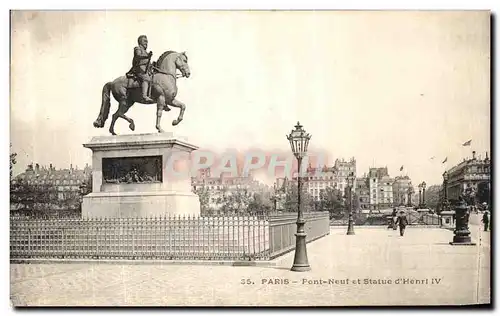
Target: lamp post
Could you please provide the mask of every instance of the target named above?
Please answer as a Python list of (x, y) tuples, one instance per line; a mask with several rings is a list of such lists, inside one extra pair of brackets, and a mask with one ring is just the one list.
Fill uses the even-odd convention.
[(420, 184), (418, 185), (419, 191), (419, 201), (418, 208), (421, 208), (422, 202), (422, 184)]
[(351, 172), (349, 176), (347, 178), (348, 189), (349, 209), (349, 213), (348, 226), (347, 235), (355, 235), (354, 229), (353, 226), (353, 219), (352, 200), (352, 190), (354, 179), (353, 173)]
[(301, 168), (302, 158), (305, 156), (311, 135), (306, 133), (298, 121), (295, 127), (287, 137), (293, 153), (297, 160), (298, 164), (298, 215), (296, 225), (297, 225), (295, 253), (293, 265), (290, 271), (302, 272), (311, 270), (308, 261), (306, 245), (306, 234), (304, 229), (305, 223), (301, 208), (301, 195), (302, 191)]
[(83, 199), (84, 195), (87, 193), (87, 187), (85, 183), (82, 183), (79, 187), (80, 191), (79, 202), (79, 206), (80, 214), (82, 213), (82, 209)]
[(277, 188), (276, 181), (273, 185), (273, 194), (272, 198), (273, 204), (273, 210), (274, 214), (277, 214)]
[(423, 182), (422, 183), (422, 208), (425, 208), (426, 207), (425, 202), (425, 195), (426, 185), (425, 181)]
[(447, 210), (448, 210), (449, 206), (448, 193), (447, 194), (448, 178), (448, 174), (446, 170), (443, 174), (443, 179), (444, 197), (444, 209)]
[(411, 197), (414, 192), (413, 185), (412, 187), (411, 183), (408, 189), (408, 204), (407, 204), (410, 208), (412, 204), (412, 202)]

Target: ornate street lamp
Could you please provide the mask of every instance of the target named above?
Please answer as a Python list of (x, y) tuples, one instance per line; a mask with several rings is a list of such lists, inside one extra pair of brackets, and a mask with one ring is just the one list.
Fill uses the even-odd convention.
[(296, 224), (297, 226), (295, 255), (293, 264), (291, 271), (303, 272), (311, 270), (308, 261), (306, 245), (306, 234), (304, 229), (305, 223), (302, 212), (301, 207), (302, 182), (301, 169), (302, 158), (306, 155), (307, 149), (311, 135), (305, 132), (305, 131), (298, 121), (293, 131), (286, 137), (289, 140), (292, 151), (298, 162), (298, 215)]
[(450, 210), (449, 209), (449, 204), (447, 188), (448, 188), (448, 179), (449, 179), (447, 171), (446, 170), (443, 174), (443, 184), (444, 194), (443, 209), (446, 211)]
[(352, 189), (354, 181), (354, 177), (352, 171), (349, 176), (347, 178), (348, 189), (349, 209), (349, 213), (348, 226), (347, 235), (355, 235), (354, 229), (353, 226), (353, 219), (352, 200)]
[(420, 184), (418, 185), (419, 193), (419, 201), (418, 208), (421, 208), (422, 202), (422, 184)]
[(426, 185), (425, 181), (423, 182), (422, 183), (422, 208), (425, 208), (426, 207), (425, 202), (425, 195)]
[(413, 185), (412, 187), (411, 183), (408, 189), (408, 204), (407, 204), (410, 208), (412, 204), (412, 202), (411, 197), (414, 192)]

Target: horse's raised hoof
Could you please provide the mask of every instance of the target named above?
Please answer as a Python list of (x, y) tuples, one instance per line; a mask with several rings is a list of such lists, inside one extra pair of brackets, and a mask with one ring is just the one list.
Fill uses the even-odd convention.
[(99, 121), (97, 120), (93, 122), (93, 126), (96, 128), (102, 128), (103, 126), (103, 124)]
[(135, 126), (134, 122), (130, 123), (129, 126), (130, 130), (134, 131), (135, 130)]
[(172, 121), (172, 125), (175, 126), (179, 124), (182, 120), (182, 117), (181, 119), (177, 119)]
[(167, 112), (172, 110), (171, 109), (171, 108), (166, 105), (163, 107), (163, 110)]

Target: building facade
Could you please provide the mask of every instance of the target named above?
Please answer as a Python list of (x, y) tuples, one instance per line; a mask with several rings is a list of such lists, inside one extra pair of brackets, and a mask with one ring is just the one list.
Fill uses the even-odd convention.
[(399, 205), (399, 206), (411, 204), (411, 202), (413, 202), (408, 200), (409, 196), (409, 192), (412, 185), (411, 179), (407, 176), (398, 176), (394, 178), (393, 189), (394, 205)]
[(356, 160), (353, 156), (350, 160), (338, 159), (335, 160), (334, 166), (337, 176), (338, 189), (344, 192), (347, 187), (347, 179), (350, 175), (354, 176), (353, 193), (355, 192), (357, 171), (356, 168)]
[[(336, 188), (339, 186), (338, 179), (334, 168), (323, 167), (319, 169), (313, 168), (308, 168), (306, 178), (305, 176), (303, 182), (305, 191), (309, 193), (315, 201), (319, 201), (321, 196), (321, 192), (327, 188), (327, 187)], [(294, 174), (294, 178), (295, 184), (297, 178)]]
[(379, 209), (386, 208), (390, 208), (394, 206), (394, 202), (393, 187), (394, 179), (388, 176), (384, 176), (378, 180), (378, 188), (379, 192), (378, 193), (379, 199), (377, 204), (378, 208)]
[(369, 210), (370, 208), (370, 200), (371, 202), (370, 193), (370, 182), (369, 178), (365, 176), (366, 177), (357, 178), (356, 183), (356, 190), (359, 200), (359, 204), (361, 209), (364, 210)]
[(491, 175), (490, 160), (487, 153), (484, 159), (476, 156), (476, 152), (473, 150), (471, 158), (464, 159), (463, 161), (448, 170), (448, 180), (447, 191), (448, 199), (453, 203), (457, 201), (460, 195), (465, 193), (469, 190), (476, 196), (476, 202), (482, 203), (485, 202), (490, 204), (490, 175)]
[(379, 210), (385, 208), (389, 208), (393, 206), (394, 202), (393, 191), (393, 187), (394, 179), (389, 176), (388, 170), (387, 166), (382, 168), (370, 168), (368, 175), (369, 186), (370, 196), (370, 210)]
[(48, 213), (58, 211), (75, 211), (79, 210), (81, 196), (91, 192), (91, 169), (87, 164), (83, 170), (74, 167), (71, 164), (69, 169), (62, 169), (56, 170), (51, 163), (48, 167), (37, 164), (30, 164), (24, 173), (19, 174), (11, 180), (11, 201), (10, 206), (11, 212), (31, 212)]
[[(321, 192), (328, 187), (339, 190), (344, 194), (348, 186), (347, 178), (351, 174), (354, 178), (353, 189), (353, 195), (356, 190), (356, 162), (355, 158), (352, 158), (347, 161), (343, 159), (337, 159), (332, 167), (325, 166), (318, 168), (314, 168), (310, 166), (307, 168), (306, 173), (303, 177), (303, 187), (306, 192), (308, 192), (315, 201), (319, 201), (321, 197)], [(278, 178), (277, 181), (278, 187), (282, 187), (279, 184), (283, 183), (286, 178)], [(292, 175), (292, 181), (297, 182), (297, 173)]]
[[(240, 176), (235, 177), (222, 174), (218, 177), (213, 177), (209, 169), (203, 169), (198, 172), (197, 176), (191, 178), (191, 186), (193, 192), (198, 193), (202, 190), (207, 190), (209, 198), (207, 207), (213, 210), (220, 210), (223, 205), (223, 200), (228, 197), (234, 194), (241, 194), (244, 200), (248, 201), (257, 193), (270, 193), (270, 188), (262, 183), (254, 179), (251, 173), (248, 177)], [(246, 208), (248, 203), (244, 203), (243, 205), (238, 205), (239, 208)]]

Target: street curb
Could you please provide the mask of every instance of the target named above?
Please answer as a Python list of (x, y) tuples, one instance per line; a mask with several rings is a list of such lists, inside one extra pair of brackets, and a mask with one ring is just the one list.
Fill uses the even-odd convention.
[(115, 260), (109, 259), (52, 259), (42, 259), (21, 258), (17, 259), (11, 259), (10, 264), (112, 264), (149, 265), (191, 265), (226, 266), (257, 267), (272, 267), (277, 266), (276, 260), (264, 261), (235, 261), (201, 260), (127, 260), (119, 259)]
[[(355, 224), (354, 228), (357, 229), (370, 229), (374, 228), (379, 229), (390, 229), (385, 225), (362, 225), (356, 226)], [(405, 227), (408, 228), (428, 228), (443, 229), (447, 229), (446, 227), (442, 227), (437, 225), (409, 225)], [(335, 225), (331, 225), (330, 228), (333, 229), (347, 229), (348, 225), (339, 226)]]

